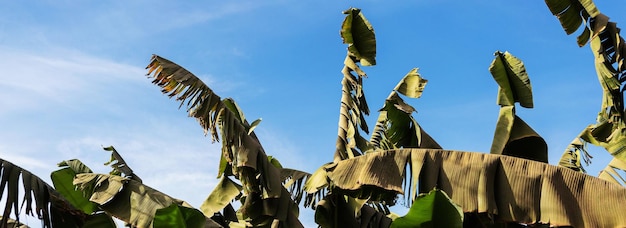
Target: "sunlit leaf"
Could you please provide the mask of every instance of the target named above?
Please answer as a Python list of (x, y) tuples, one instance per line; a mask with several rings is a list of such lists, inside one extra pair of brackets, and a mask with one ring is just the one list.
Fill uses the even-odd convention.
[[(626, 163), (619, 159), (615, 158), (613, 158), (609, 164), (599, 173), (598, 177), (605, 180), (624, 186), (626, 186), (626, 180), (623, 175), (626, 170)], [(618, 171), (622, 172), (622, 175), (619, 174)]]
[(417, 98), (421, 97), (422, 93), (427, 82), (427, 80), (422, 78), (418, 72), (418, 68), (413, 68), (410, 72), (405, 75), (402, 79), (394, 89), (394, 90), (403, 95), (413, 98)]
[[(247, 197), (244, 207), (268, 201), (277, 201), (286, 208), (293, 203), (289, 194), (281, 184), (279, 169), (273, 166), (268, 159), (266, 154), (258, 139), (245, 119), (243, 113), (232, 99), (222, 99), (197, 77), (179, 65), (154, 54), (148, 67), (148, 76), (154, 79), (153, 83), (162, 88), (162, 92), (181, 101), (181, 106), (186, 105), (190, 116), (196, 118), (206, 133), (210, 132), (213, 140), (216, 141), (221, 138), (222, 146), (219, 176), (227, 172), (226, 168), (230, 167), (233, 175), (241, 182), (245, 193), (252, 195), (260, 194), (260, 198)], [(259, 207), (258, 216), (275, 216), (279, 223), (291, 227), (302, 227), (300, 223), (294, 215), (293, 211), (275, 211), (271, 208)], [(248, 214), (254, 220), (262, 220), (266, 218), (256, 218), (252, 215)]]
[[(608, 182), (591, 176), (568, 169), (526, 159), (500, 155), (431, 149), (402, 149), (367, 154), (355, 158), (341, 161), (326, 169), (330, 183), (342, 192), (353, 197), (367, 196), (393, 202), (398, 194), (404, 193), (403, 188), (410, 188), (414, 181), (419, 181), (419, 192), (427, 192), (436, 187), (446, 192), (453, 201), (461, 206), (464, 212), (497, 214), (499, 219), (527, 224), (542, 223), (561, 226), (586, 227), (620, 227), (626, 225), (626, 218), (620, 212), (626, 210), (626, 205), (617, 199), (626, 197), (626, 188)], [(600, 220), (590, 220), (582, 218), (603, 218)], [(408, 178), (409, 174), (420, 178)], [(603, 197), (598, 197), (598, 193), (602, 193)]]
[(162, 208), (156, 210), (153, 223), (153, 228), (169, 228), (173, 227), (182, 228), (194, 228), (217, 227), (222, 227), (217, 224), (213, 222), (213, 226), (205, 226), (207, 223), (207, 219), (201, 212), (196, 209), (186, 207), (175, 204), (170, 205), (170, 206)]
[[(6, 160), (0, 159), (0, 198), (5, 203), (1, 218), (8, 218), (0, 220), (0, 227), (6, 227), (12, 211), (15, 219), (19, 223), (19, 216), (20, 212), (33, 216), (35, 213), (42, 223), (43, 227), (59, 226), (60, 227), (81, 227), (86, 216), (83, 212), (75, 208), (56, 191), (44, 181), (30, 172)], [(24, 197), (20, 200), (20, 194)], [(34, 202), (35, 208), (32, 207)]]
[(597, 16), (600, 12), (596, 7), (592, 0), (545, 0), (546, 3), (552, 14), (556, 16), (560, 21), (562, 26), (567, 34), (571, 34), (579, 28), (583, 21), (584, 18), (585, 22), (589, 17), (593, 17)]
[[(51, 179), (56, 190), (76, 208), (82, 210), (85, 214), (90, 214), (96, 210), (97, 210), (97, 205), (89, 201), (86, 193), (75, 188), (73, 184), (73, 180), (76, 174), (81, 173), (91, 173), (92, 171), (88, 167), (78, 160), (74, 159), (75, 160), (63, 161), (57, 165), (63, 169), (55, 171), (51, 173)], [(89, 192), (91, 190), (85, 190)]]
[(227, 177), (222, 177), (211, 193), (207, 198), (202, 204), (200, 208), (204, 215), (208, 217), (213, 216), (213, 214), (221, 210), (239, 195), (240, 195), (242, 190), (242, 186), (234, 182)]
[(531, 108), (533, 107), (533, 101), (531, 84), (523, 63), (519, 59), (507, 52), (503, 53), (498, 51), (494, 55), (496, 56), (489, 69), (493, 77), (499, 85), (498, 104), (502, 106), (512, 106), (515, 102), (519, 102), (522, 107)]
[(345, 18), (341, 28), (341, 36), (345, 44), (348, 44), (348, 50), (351, 55), (355, 57), (357, 61), (360, 61), (363, 66), (370, 66), (376, 64), (376, 41), (374, 31), (372, 26), (362, 13), (360, 9), (352, 8), (344, 11), (346, 18)]
[(92, 188), (93, 192), (89, 198), (91, 202), (97, 203), (103, 210), (121, 220), (134, 226), (141, 227), (151, 227), (154, 218), (155, 212), (159, 209), (167, 207), (174, 203), (178, 205), (191, 207), (182, 201), (171, 197), (137, 181), (116, 175), (84, 173), (78, 174), (74, 180), (74, 184), (81, 189)]

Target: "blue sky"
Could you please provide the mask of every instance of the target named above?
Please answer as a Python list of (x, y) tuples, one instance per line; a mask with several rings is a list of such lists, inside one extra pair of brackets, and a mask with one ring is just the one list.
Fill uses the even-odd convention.
[[(264, 118), (256, 131), (268, 154), (275, 156), (286, 166), (311, 172), (321, 165), (332, 160), (336, 137), (343, 61), (346, 51), (338, 32), (343, 16), (340, 12), (350, 7), (361, 8), (374, 27), (378, 43), (377, 66), (364, 68), (369, 77), (365, 82), (365, 91), (373, 115), (369, 118), (371, 127), (377, 116), (376, 112), (398, 80), (416, 66), (429, 82), (421, 99), (410, 101), (419, 112), (414, 115), (425, 130), (446, 149), (489, 152), (499, 108), (496, 103), (497, 85), (487, 70), (496, 50), (508, 51), (524, 61), (533, 86), (535, 109), (518, 108), (518, 115), (544, 137), (548, 144), (551, 164), (556, 164), (566, 146), (587, 124), (593, 124), (600, 107), (601, 91), (595, 72), (592, 53), (588, 47), (578, 48), (574, 36), (567, 36), (542, 1), (443, 1), (335, 1), (326, 3), (310, 1), (191, 1), (184, 2), (146, 1), (0, 1), (0, 119), (0, 157), (30, 170), (46, 180), (61, 160), (78, 158), (98, 172), (109, 171), (103, 164), (110, 155), (102, 150), (102, 146), (114, 145), (145, 183), (175, 197), (185, 200), (198, 207), (216, 183), (219, 145), (211, 143), (197, 123), (146, 79), (144, 69), (152, 54), (158, 54), (183, 66), (201, 78), (221, 96), (235, 98), (249, 119)], [(626, 4), (616, 0), (596, 1), (598, 9), (620, 25), (626, 22)], [(611, 158), (602, 149), (592, 149), (594, 160), (588, 171), (595, 176)], [(302, 220), (308, 225), (312, 224), (312, 217), (304, 213)], [(39, 224), (34, 218), (30, 218), (30, 224)]]

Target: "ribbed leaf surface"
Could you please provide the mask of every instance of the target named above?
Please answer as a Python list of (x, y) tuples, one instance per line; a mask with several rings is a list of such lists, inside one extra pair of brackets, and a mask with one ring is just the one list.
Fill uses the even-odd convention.
[(353, 196), (387, 196), (389, 200), (394, 199), (396, 194), (406, 192), (405, 196), (410, 199), (415, 198), (415, 190), (410, 187), (415, 186), (421, 192), (427, 192), (434, 188), (444, 190), (453, 201), (461, 206), (464, 212), (490, 213), (497, 216), (499, 220), (531, 224), (540, 222), (558, 226), (589, 227), (626, 227), (626, 216), (622, 216), (626, 208), (626, 189), (618, 185), (568, 169), (530, 160), (500, 155), (430, 149), (403, 149), (399, 150), (371, 153), (352, 159), (342, 161), (327, 169), (331, 183)]

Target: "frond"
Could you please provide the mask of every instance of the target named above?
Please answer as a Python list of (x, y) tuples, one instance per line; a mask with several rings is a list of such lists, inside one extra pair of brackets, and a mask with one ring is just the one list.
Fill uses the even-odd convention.
[[(9, 218), (11, 211), (19, 223), (19, 215), (21, 210), (18, 205), (25, 205), (25, 213), (34, 217), (33, 211), (41, 221), (43, 227), (81, 227), (87, 215), (71, 206), (54, 188), (38, 177), (28, 171), (5, 160), (0, 159), (0, 198), (6, 202), (2, 216), (2, 218), (8, 218), (0, 220), (0, 227), (7, 227)], [(20, 185), (24, 197), (20, 202), (19, 198), (20, 192)], [(6, 198), (2, 198), (5, 192), (7, 193)], [(21, 178), (22, 185), (19, 184)], [(35, 208), (32, 207), (34, 202)]]
[[(626, 163), (619, 159), (615, 158), (613, 158), (609, 164), (599, 173), (598, 178), (611, 182), (624, 186), (626, 186), (626, 180), (623, 175), (626, 170)], [(622, 175), (619, 174), (618, 171), (622, 173)]]
[(123, 175), (123, 176), (141, 183), (142, 182), (141, 177), (140, 179), (129, 166), (122, 157), (116, 150), (113, 146), (110, 146), (102, 148), (106, 151), (110, 151), (111, 153), (111, 157), (110, 161), (107, 162), (103, 165), (110, 165), (113, 169), (110, 174), (113, 175)]
[(534, 104), (533, 100), (531, 83), (523, 62), (508, 52), (495, 51), (495, 57), (490, 66), (489, 70), (499, 87), (498, 96), (498, 105), (500, 105), (500, 109), (490, 153), (507, 155), (530, 159), (548, 163), (547, 145), (541, 136), (519, 117), (515, 113), (515, 103), (519, 103), (521, 107), (532, 108)]
[(181, 200), (173, 198), (139, 182), (131, 179), (115, 175), (85, 173), (75, 175), (74, 184), (81, 189), (94, 189), (89, 198), (91, 202), (98, 204), (100, 208), (109, 214), (135, 227), (151, 227), (157, 210), (169, 207), (173, 204), (193, 208), (188, 204)]
[(571, 34), (584, 24), (584, 30), (578, 37), (578, 45), (582, 47), (589, 43), (595, 58), (595, 63), (597, 75), (603, 90), (603, 96), (602, 107), (597, 117), (596, 124), (588, 128), (581, 138), (586, 141), (595, 145), (603, 147), (616, 158), (626, 161), (626, 146), (626, 125), (625, 121), (623, 89), (626, 85), (626, 46), (623, 38), (620, 34), (620, 30), (615, 23), (609, 21), (609, 17), (601, 13), (591, 0), (566, 1), (554, 0), (545, 0), (551, 11), (560, 21), (567, 34)]
[[(618, 227), (626, 225), (626, 218), (620, 213), (626, 209), (623, 200), (626, 196), (626, 189), (618, 185), (568, 169), (530, 160), (510, 156), (432, 149), (399, 149), (370, 153), (351, 159), (341, 161), (326, 169), (330, 184), (351, 197), (377, 199), (393, 202), (397, 194), (403, 194), (410, 203), (419, 192), (424, 193), (436, 188), (445, 191), (455, 203), (460, 204), (464, 212), (495, 214), (499, 220), (526, 224), (543, 223), (560, 226), (587, 227)], [(584, 219), (582, 218), (603, 218), (601, 219)]]
[(427, 81), (420, 76), (415, 67), (405, 76), (402, 79), (390, 94), (386, 100), (383, 108), (379, 110), (379, 116), (371, 136), (370, 142), (374, 148), (381, 149), (414, 148), (441, 148), (441, 146), (424, 131), (411, 114), (416, 111), (412, 106), (406, 103), (398, 94), (399, 93), (412, 98), (420, 98)]
[(348, 45), (348, 52), (344, 62), (342, 86), (342, 91), (340, 113), (338, 127), (338, 137), (336, 143), (336, 149), (333, 160), (337, 161), (358, 156), (371, 147), (368, 142), (360, 135), (359, 129), (369, 134), (368, 127), (364, 117), (369, 114), (369, 108), (366, 102), (362, 84), (363, 77), (367, 76), (361, 69), (358, 64), (365, 66), (371, 66), (376, 64), (375, 60), (376, 52), (376, 41), (374, 31), (371, 25), (361, 12), (360, 9), (351, 8), (343, 12), (346, 16), (342, 24), (340, 34), (344, 43)]
[(591, 158), (593, 158), (587, 151), (585, 142), (581, 140), (581, 135), (584, 134), (584, 130), (580, 135), (575, 138), (566, 149), (563, 154), (559, 162), (559, 166), (571, 169), (578, 172), (587, 173), (582, 164), (582, 160), (588, 166), (591, 162)]
[[(276, 201), (284, 208), (291, 208), (293, 201), (280, 182), (280, 170), (272, 165), (254, 132), (252, 130), (258, 121), (252, 126), (245, 120), (243, 113), (232, 99), (222, 99), (197, 77), (182, 67), (155, 54), (148, 66), (148, 76), (154, 78), (153, 83), (162, 88), (162, 92), (180, 101), (181, 105), (186, 105), (190, 116), (196, 118), (206, 133), (210, 132), (213, 140), (218, 141), (221, 136), (223, 162), (220, 162), (220, 175), (225, 172), (225, 168), (230, 167), (233, 173), (242, 183), (244, 192), (248, 195), (242, 209), (252, 208), (269, 201)], [(298, 227), (302, 226), (292, 211), (272, 211), (268, 208), (257, 208), (263, 211), (259, 214), (255, 213), (247, 215), (258, 223), (266, 221), (267, 216), (280, 219), (280, 223), (290, 227)], [(254, 210), (243, 210), (250, 212)]]

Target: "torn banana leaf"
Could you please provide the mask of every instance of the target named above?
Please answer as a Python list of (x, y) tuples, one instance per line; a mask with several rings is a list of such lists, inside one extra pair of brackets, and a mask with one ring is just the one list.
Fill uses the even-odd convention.
[(74, 180), (74, 184), (81, 189), (92, 188), (93, 192), (89, 197), (90, 201), (96, 203), (105, 211), (115, 217), (133, 226), (140, 227), (152, 227), (155, 214), (158, 209), (166, 208), (173, 204), (185, 206), (191, 208), (191, 206), (185, 202), (171, 197), (137, 181), (116, 175), (84, 173), (78, 174)]
[(420, 192), (427, 192), (435, 188), (445, 191), (453, 201), (461, 206), (464, 212), (481, 213), (489, 213), (501, 221), (528, 224), (542, 223), (558, 226), (589, 227), (617, 227), (626, 226), (626, 217), (621, 214), (626, 208), (622, 200), (626, 198), (626, 188), (600, 179), (568, 169), (526, 159), (499, 155), (432, 149), (402, 149), (371, 153), (339, 162), (335, 166), (325, 167), (330, 183), (342, 192), (352, 197), (386, 200), (393, 202), (397, 194), (404, 194), (408, 201), (414, 199), (415, 187)]
[[(609, 164), (599, 173), (598, 177), (601, 179), (618, 184), (624, 186), (626, 186), (626, 181), (623, 175), (626, 170), (626, 163), (619, 159), (615, 158), (613, 158)], [(619, 174), (622, 173), (621, 175)]]
[(381, 149), (412, 148), (442, 148), (431, 136), (426, 133), (412, 116), (415, 110), (412, 106), (406, 103), (397, 93), (413, 98), (419, 98), (423, 91), (427, 81), (421, 77), (417, 71), (418, 69), (414, 68), (401, 80), (388, 97), (383, 108), (379, 112), (379, 116), (371, 136), (370, 142), (374, 148)]
[(5, 203), (1, 218), (7, 218), (0, 220), (0, 227), (6, 227), (12, 211), (15, 219), (19, 223), (19, 216), (21, 212), (31, 216), (35, 214), (42, 223), (43, 227), (81, 227), (87, 215), (75, 208), (59, 193), (54, 188), (38, 177), (30, 172), (6, 160), (0, 159), (0, 198)]
[(498, 104), (502, 106), (513, 106), (515, 102), (519, 102), (522, 107), (531, 108), (533, 107), (532, 87), (523, 62), (508, 52), (503, 53), (498, 51), (493, 54), (497, 57), (492, 62), (489, 70), (499, 86), (498, 99)]
[(360, 9), (355, 8), (351, 8), (343, 12), (346, 16), (342, 24), (341, 31), (340, 33), (344, 44), (348, 44), (348, 50), (351, 56), (355, 57), (356, 61), (360, 61), (363, 66), (371, 66), (376, 64), (376, 41), (374, 31), (372, 26), (362, 13)]
[[(154, 54), (147, 68), (149, 77), (154, 78), (153, 83), (162, 88), (162, 92), (181, 101), (181, 106), (186, 105), (189, 115), (196, 118), (207, 134), (209, 131), (214, 141), (221, 139), (222, 143), (222, 161), (220, 161), (220, 176), (225, 172), (225, 168), (230, 167), (233, 175), (242, 182), (244, 192), (251, 195), (260, 195), (262, 200), (274, 200), (282, 203), (285, 199), (293, 203), (289, 194), (281, 195), (286, 191), (282, 185), (280, 178), (280, 170), (272, 165), (258, 139), (245, 119), (241, 111), (232, 99), (222, 99), (197, 77), (179, 65)], [(263, 210), (260, 214), (277, 216), (279, 223), (291, 227), (302, 227), (297, 218), (292, 217), (293, 212), (287, 211), (279, 211), (277, 215), (271, 208), (257, 208)], [(250, 205), (264, 202), (252, 202), (247, 200), (257, 200), (257, 198), (248, 197), (245, 204)], [(265, 219), (247, 215), (253, 219)]]

